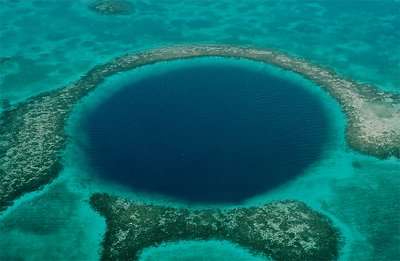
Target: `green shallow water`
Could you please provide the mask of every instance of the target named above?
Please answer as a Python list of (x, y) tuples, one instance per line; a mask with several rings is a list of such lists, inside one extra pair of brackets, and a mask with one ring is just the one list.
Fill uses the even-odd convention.
[[(332, 67), (339, 72), (358, 81), (371, 83), (383, 89), (399, 92), (399, 15), (400, 3), (395, 1), (352, 1), (338, 5), (329, 2), (253, 1), (215, 1), (205, 5), (200, 1), (136, 1), (136, 14), (125, 17), (105, 17), (88, 11), (85, 1), (0, 1), (1, 44), (0, 57), (12, 58), (2, 63), (0, 73), (0, 97), (16, 102), (38, 93), (63, 86), (73, 81), (92, 67), (124, 53), (172, 43), (194, 43), (211, 42), (272, 47)], [(333, 138), (323, 158), (311, 166), (294, 180), (282, 187), (244, 202), (243, 206), (260, 204), (278, 199), (297, 199), (331, 217), (344, 234), (345, 240), (341, 260), (399, 260), (399, 230), (400, 164), (397, 159), (381, 160), (356, 154), (345, 146), (344, 133), (345, 120), (336, 103), (311, 83), (293, 74), (276, 69), (273, 73), (297, 81), (301, 81), (330, 108)], [(92, 192), (111, 192), (126, 197), (154, 203), (197, 208), (201, 205), (189, 206), (182, 202), (135, 193), (118, 186), (105, 183), (95, 178), (81, 156), (77, 143), (85, 142), (85, 137), (75, 131), (81, 115), (95, 106), (127, 80), (145, 78), (156, 70), (162, 71), (165, 65), (153, 65), (110, 78), (102, 87), (76, 108), (70, 122), (69, 131), (75, 136), (66, 153), (65, 169), (57, 180), (40, 191), (25, 195), (0, 216), (0, 260), (96, 260), (99, 256), (99, 243), (105, 230), (104, 220), (88, 206), (87, 201)], [(203, 260), (260, 260), (244, 250), (226, 242), (184, 242), (146, 250), (142, 260), (186, 260), (196, 258)], [(191, 60), (172, 63), (178, 68)], [(248, 66), (267, 66), (248, 61)], [(208, 59), (199, 59), (197, 63), (207, 63)], [(223, 62), (217, 59), (212, 62)]]

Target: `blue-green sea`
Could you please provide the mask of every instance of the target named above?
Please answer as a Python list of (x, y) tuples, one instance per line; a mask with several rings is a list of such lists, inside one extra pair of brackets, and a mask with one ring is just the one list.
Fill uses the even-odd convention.
[[(105, 63), (123, 54), (174, 44), (212, 43), (262, 47), (279, 50), (329, 68), (357, 82), (370, 84), (384, 90), (400, 93), (400, 1), (376, 0), (328, 1), (194, 0), (129, 0), (135, 6), (132, 15), (103, 15), (89, 10), (90, 0), (0, 0), (0, 98), (14, 104), (41, 93), (63, 87), (75, 81), (96, 65)], [(274, 76), (293, 82), (317, 98), (325, 109), (329, 128), (329, 140), (316, 160), (287, 182), (263, 193), (258, 193), (239, 203), (213, 204), (212, 207), (239, 206), (254, 206), (281, 199), (292, 199), (304, 202), (316, 210), (330, 217), (343, 235), (343, 243), (340, 253), (340, 260), (400, 260), (400, 161), (394, 158), (382, 160), (355, 152), (348, 147), (344, 136), (346, 120), (338, 104), (316, 85), (298, 75), (261, 63), (223, 58), (203, 58), (155, 64), (112, 76), (75, 107), (68, 123), (67, 131), (72, 137), (64, 154), (64, 169), (58, 178), (38, 191), (26, 194), (0, 215), (0, 260), (98, 260), (100, 256), (100, 243), (106, 228), (104, 219), (89, 206), (88, 199), (93, 192), (110, 192), (133, 200), (191, 208), (208, 207), (207, 204), (192, 204), (172, 198), (135, 191), (119, 184), (108, 182), (95, 174), (82, 148), (91, 140), (80, 128), (85, 117), (101, 106), (103, 102), (125, 87), (169, 71), (209, 65), (244, 66), (257, 71), (264, 70)], [(193, 242), (187, 241), (171, 243), (144, 250), (140, 260), (264, 260), (262, 256), (255, 256), (245, 249), (225, 241)]]

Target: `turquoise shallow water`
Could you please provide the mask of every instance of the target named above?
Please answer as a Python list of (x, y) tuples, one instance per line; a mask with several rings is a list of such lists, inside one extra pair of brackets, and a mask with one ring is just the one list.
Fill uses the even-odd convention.
[[(16, 102), (47, 90), (63, 86), (73, 81), (95, 65), (127, 52), (146, 49), (164, 44), (183, 43), (223, 43), (260, 46), (279, 49), (329, 67), (357, 81), (370, 83), (386, 90), (400, 91), (399, 66), (400, 46), (400, 2), (394, 1), (222, 1), (135, 1), (136, 11), (131, 17), (105, 17), (87, 10), (87, 1), (0, 1), (0, 57), (9, 58), (0, 64), (0, 97)], [(343, 231), (345, 239), (341, 260), (399, 260), (399, 231), (400, 163), (396, 160), (378, 160), (371, 157), (358, 155), (347, 148), (343, 137), (345, 121), (336, 103), (311, 83), (287, 72), (275, 70), (277, 75), (302, 83), (330, 108), (333, 138), (323, 157), (286, 185), (248, 200), (241, 205), (256, 205), (278, 199), (297, 199), (330, 216)], [(163, 70), (163, 65), (155, 65), (113, 77), (76, 109), (68, 129), (75, 137), (67, 152), (65, 170), (57, 180), (40, 191), (26, 195), (0, 217), (0, 260), (93, 260), (98, 258), (98, 246), (105, 228), (104, 222), (86, 203), (91, 192), (101, 191), (114, 192), (130, 198), (172, 205), (185, 205), (180, 202), (132, 192), (121, 187), (103, 182), (91, 174), (91, 169), (82, 160), (78, 144), (85, 142), (85, 136), (75, 131), (80, 116), (133, 77), (138, 79)], [(187, 242), (182, 245), (165, 245), (158, 249), (148, 249), (142, 259), (186, 260), (195, 257), (205, 260), (258, 260), (244, 250), (227, 243), (209, 242), (201, 243)], [(187, 61), (173, 63), (177, 68)], [(249, 62), (248, 66), (266, 66)]]
[(2, 39), (0, 57), (13, 58), (1, 65), (2, 92), (5, 97), (15, 100), (49, 89), (56, 88), (75, 79), (94, 65), (126, 52), (163, 44), (176, 43), (211, 42), (262, 46), (275, 48), (304, 57), (334, 68), (344, 74), (362, 81), (376, 84), (384, 88), (398, 90), (398, 63), (400, 52), (397, 47), (400, 43), (398, 1), (297, 1), (216, 1), (136, 1), (136, 12), (133, 16), (105, 17), (91, 12), (87, 7), (88, 1), (2, 1), (1, 35)]

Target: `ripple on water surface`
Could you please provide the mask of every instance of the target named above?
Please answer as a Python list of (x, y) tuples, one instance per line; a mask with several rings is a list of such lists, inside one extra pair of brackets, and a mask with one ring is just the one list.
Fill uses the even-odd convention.
[(91, 168), (103, 179), (130, 187), (136, 191), (168, 196), (189, 202), (204, 203), (237, 203), (275, 188), (287, 182), (303, 172), (306, 167), (319, 158), (328, 138), (328, 121), (325, 109), (318, 99), (303, 87), (291, 81), (259, 70), (237, 65), (207, 65), (203, 64), (165, 71), (126, 86), (102, 102), (97, 108), (86, 115), (81, 128), (88, 136), (90, 145), (84, 148)]

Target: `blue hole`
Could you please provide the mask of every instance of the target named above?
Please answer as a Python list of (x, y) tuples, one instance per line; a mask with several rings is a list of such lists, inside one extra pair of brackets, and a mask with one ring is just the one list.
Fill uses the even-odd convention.
[(84, 148), (95, 173), (107, 181), (114, 182), (130, 187), (136, 191), (168, 196), (189, 202), (204, 203), (237, 203), (275, 188), (287, 182), (303, 172), (309, 165), (319, 158), (328, 137), (328, 121), (325, 109), (316, 97), (294, 82), (276, 76), (243, 66), (223, 65), (196, 65), (179, 69), (172, 69), (126, 86), (105, 101), (94, 111), (86, 116), (82, 127), (89, 137), (90, 146)]

